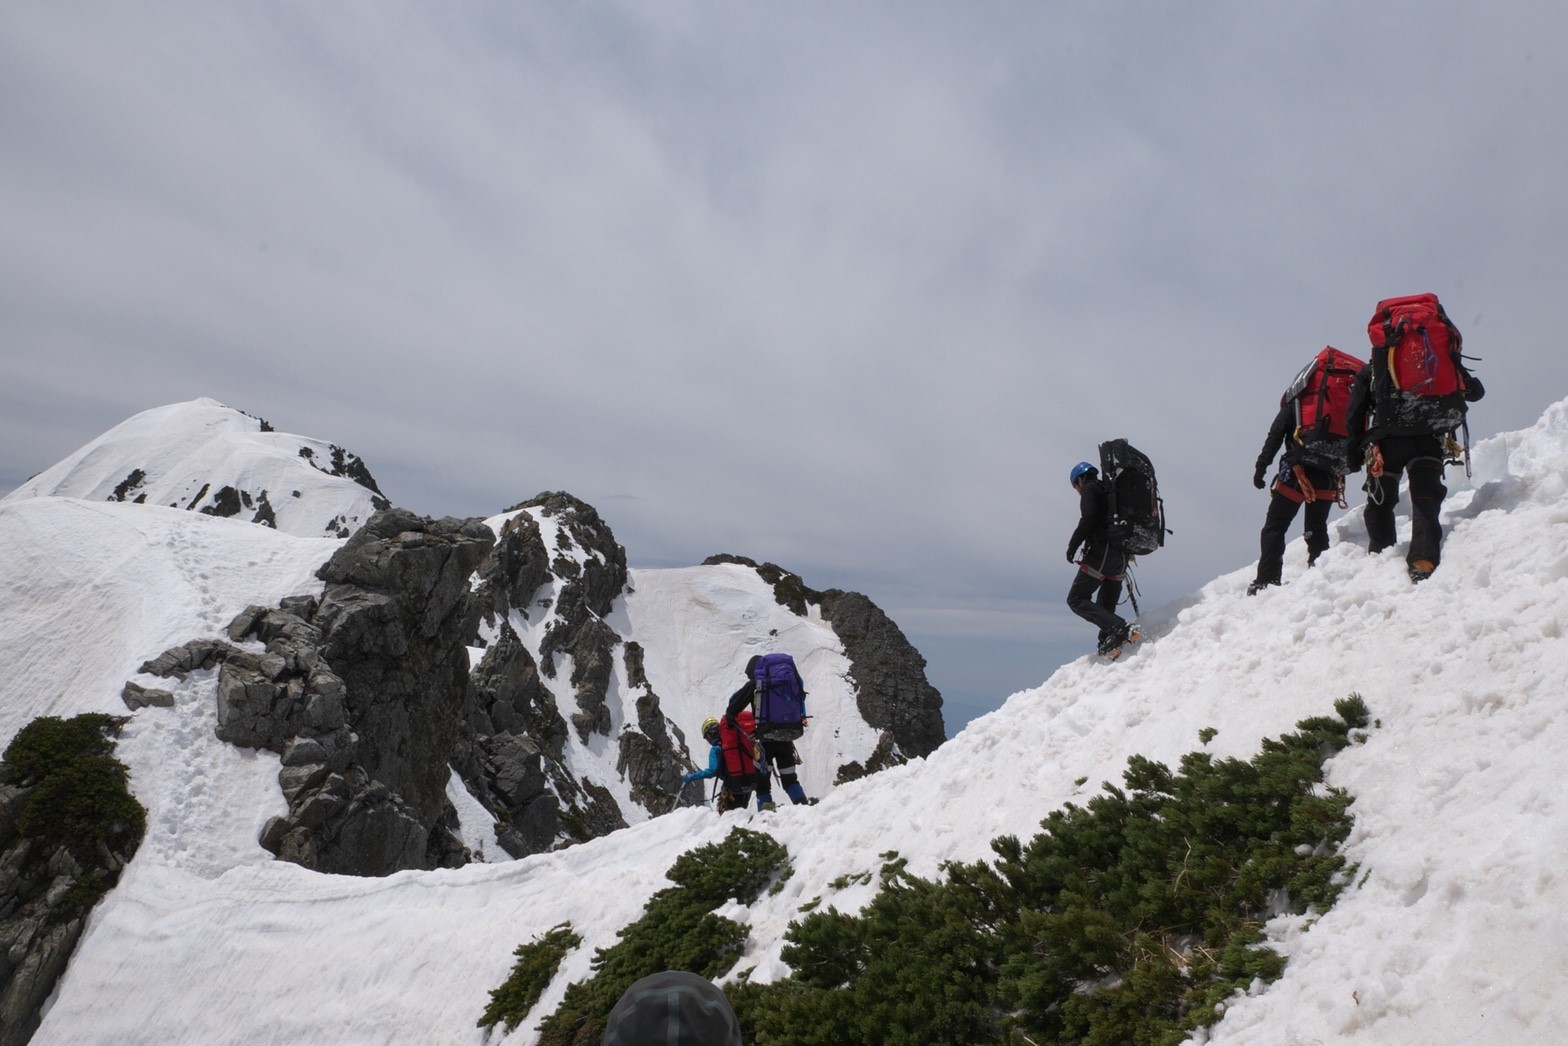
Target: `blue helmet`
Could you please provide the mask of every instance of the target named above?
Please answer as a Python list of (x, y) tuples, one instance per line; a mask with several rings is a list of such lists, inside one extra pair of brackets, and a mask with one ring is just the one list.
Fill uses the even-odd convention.
[(1091, 463), (1081, 461), (1072, 468), (1070, 472), (1070, 482), (1075, 488), (1079, 481), (1085, 474), (1095, 471), (1095, 467)]

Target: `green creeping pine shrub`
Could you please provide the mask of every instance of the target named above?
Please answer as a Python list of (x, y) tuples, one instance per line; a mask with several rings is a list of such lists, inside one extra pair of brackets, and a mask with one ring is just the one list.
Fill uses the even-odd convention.
[(646, 975), (667, 970), (686, 970), (712, 979), (730, 970), (744, 946), (747, 930), (740, 924), (714, 914), (715, 909), (734, 899), (746, 905), (754, 902), (775, 878), (788, 869), (788, 851), (768, 835), (738, 827), (722, 841), (681, 854), (666, 874), (675, 885), (653, 894), (641, 918), (619, 932), (617, 944), (596, 950), (592, 965), (595, 974), (587, 981), (569, 984), (560, 1007), (540, 1024), (540, 1046), (599, 1043), (610, 1011), (629, 986)]
[(136, 850), (145, 832), (146, 812), (127, 789), (128, 769), (113, 756), (113, 737), (125, 720), (102, 714), (82, 714), (69, 719), (42, 716), (23, 727), (5, 749), (0, 767), (0, 782), (30, 789), (19, 810), (17, 827), (21, 837), (37, 840), (51, 847), (66, 846), (85, 871), (67, 896), (68, 908), (88, 908), (118, 880), (118, 871), (104, 867), (102, 855), (105, 851), (128, 857)]
[(478, 1022), (479, 1027), (492, 1028), (503, 1021), (509, 1033), (523, 1020), (549, 986), (565, 956), (582, 943), (582, 938), (572, 930), (570, 923), (561, 923), (531, 942), (518, 947), (514, 953), (518, 960), (509, 978), (499, 987), (491, 991), (491, 1002)]
[(1282, 974), (1284, 961), (1264, 944), (1264, 923), (1276, 913), (1328, 909), (1351, 874), (1339, 850), (1351, 827), (1349, 795), (1323, 786), (1323, 763), (1368, 725), (1366, 705), (1355, 695), (1335, 705), (1340, 717), (1305, 719), (1294, 734), (1266, 741), (1250, 762), (1190, 752), (1175, 771), (1144, 757), (1131, 758), (1121, 788), (1109, 785), (1083, 808), (1070, 804), (1043, 820), (1042, 831), (1026, 844), (1011, 836), (994, 840), (995, 863), (948, 864), (939, 883), (912, 877), (898, 861), (884, 867), (880, 894), (857, 916), (819, 908), (791, 924), (783, 954), (793, 974), (769, 985), (737, 984), (728, 989), (747, 1042), (760, 1046), (823, 1046), (860, 1043), (1073, 1043), (1173, 1046), (1217, 1019), (1224, 1000), (1258, 979), (1268, 983)]

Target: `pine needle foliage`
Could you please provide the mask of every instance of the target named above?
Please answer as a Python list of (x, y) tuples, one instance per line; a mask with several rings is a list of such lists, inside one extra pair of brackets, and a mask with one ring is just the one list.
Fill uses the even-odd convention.
[(502, 1022), (509, 1033), (524, 1019), (548, 987), (565, 956), (582, 943), (582, 937), (572, 930), (570, 923), (562, 923), (530, 942), (519, 946), (514, 953), (518, 960), (507, 980), (491, 992), (491, 1001), (477, 1023), (479, 1027), (490, 1028)]
[(713, 913), (731, 899), (750, 905), (787, 867), (788, 851), (769, 835), (738, 827), (722, 841), (681, 854), (666, 874), (675, 885), (653, 894), (641, 918), (619, 932), (617, 944), (596, 950), (592, 963), (594, 974), (588, 981), (569, 984), (560, 1007), (540, 1024), (540, 1046), (576, 1046), (600, 1042), (610, 1010), (629, 986), (646, 975), (668, 970), (688, 971), (712, 979), (730, 970), (745, 945), (747, 927)]
[(1304, 719), (1293, 734), (1265, 741), (1250, 762), (1190, 752), (1175, 771), (1144, 757), (1131, 758), (1120, 788), (1109, 784), (1083, 807), (1071, 804), (1050, 814), (1029, 843), (1008, 835), (994, 841), (995, 862), (947, 864), (941, 882), (911, 877), (897, 861), (883, 867), (881, 892), (858, 916), (820, 909), (791, 924), (783, 954), (793, 975), (770, 984), (729, 986), (747, 1042), (763, 1046), (919, 1042), (927, 1044), (1035, 1043), (1173, 1046), (1218, 1019), (1231, 994), (1280, 977), (1284, 959), (1265, 945), (1264, 924), (1276, 914), (1323, 912), (1353, 875), (1339, 850), (1351, 827), (1349, 794), (1323, 785), (1323, 764), (1368, 726), (1366, 705), (1354, 694), (1335, 705), (1339, 717)]
[(16, 820), (17, 834), (51, 849), (63, 846), (81, 866), (81, 874), (64, 899), (61, 915), (90, 907), (118, 881), (121, 863), (136, 851), (145, 833), (146, 811), (128, 790), (128, 769), (114, 757), (114, 739), (125, 720), (96, 712), (68, 718), (40, 717), (21, 728), (0, 757), (0, 782), (26, 790)]

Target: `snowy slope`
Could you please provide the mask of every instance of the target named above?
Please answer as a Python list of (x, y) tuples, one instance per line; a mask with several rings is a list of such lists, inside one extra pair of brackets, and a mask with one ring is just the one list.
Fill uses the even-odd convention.
[[(566, 919), (587, 939), (544, 998), (540, 1013), (558, 1003), (566, 978), (586, 975), (591, 951), (636, 916), (676, 855), (745, 823), (768, 830), (789, 848), (795, 872), (779, 893), (727, 914), (752, 926), (745, 967), (764, 980), (785, 972), (777, 957), (787, 922), (818, 896), (848, 909), (870, 898), (869, 886), (830, 887), (841, 876), (875, 869), (892, 849), (925, 875), (947, 860), (983, 858), (997, 833), (1029, 834), (1048, 810), (1090, 796), (1136, 752), (1173, 762), (1213, 726), (1212, 752), (1240, 757), (1355, 689), (1381, 725), (1330, 764), (1330, 779), (1356, 796), (1350, 849), (1363, 874), (1329, 914), (1305, 931), (1296, 919), (1273, 926), (1292, 959), (1281, 982), (1233, 1006), (1212, 1036), (1214, 1043), (1505, 1043), (1568, 1041), (1568, 936), (1560, 931), (1568, 890), (1559, 857), (1568, 847), (1568, 807), (1558, 796), (1558, 756), (1568, 744), (1562, 682), (1568, 660), (1568, 400), (1551, 408), (1535, 428), (1481, 443), (1472, 484), (1451, 473), (1444, 563), (1432, 581), (1412, 588), (1397, 555), (1366, 556), (1356, 513), (1336, 527), (1336, 543), (1309, 575), (1293, 547), (1283, 588), (1246, 598), (1250, 567), (1216, 579), (1190, 598), (1146, 617), (1153, 639), (1115, 665), (1075, 661), (918, 762), (831, 790), (817, 807), (727, 816), (690, 808), (565, 851), (504, 863), (367, 880), (322, 876), (264, 859), (254, 835), (277, 803), (275, 756), (243, 753), (215, 741), (212, 678), (198, 675), (178, 689), (176, 708), (138, 711), (120, 747), (149, 815), (149, 837), (119, 886), (99, 908), (36, 1040), (41, 1043), (388, 1042), (482, 1043), (474, 1022), (519, 944)], [(0, 503), (0, 725), (7, 734), (38, 713), (115, 708), (119, 688), (141, 658), (221, 623), (244, 605), (307, 589), (323, 544), (179, 512), (53, 499)], [(714, 616), (698, 626), (666, 610), (657, 572), (638, 572), (621, 613), (630, 632), (663, 630), (661, 648), (683, 652), (658, 667), (661, 697), (707, 702), (731, 689), (736, 653), (712, 633), (730, 597), (713, 590)], [(1236, 541), (1252, 545), (1264, 506), (1255, 520), (1238, 521)], [(505, 1041), (532, 1041), (524, 1027)]]
[[(345, 537), (386, 503), (359, 458), (325, 441), (266, 430), (262, 421), (208, 398), (146, 410), (118, 425), (5, 496), (7, 501), (46, 496), (134, 502), (194, 510), (252, 520), (271, 518), (276, 529), (306, 537), (327, 535)], [(234, 493), (228, 505), (219, 497), (226, 487)]]

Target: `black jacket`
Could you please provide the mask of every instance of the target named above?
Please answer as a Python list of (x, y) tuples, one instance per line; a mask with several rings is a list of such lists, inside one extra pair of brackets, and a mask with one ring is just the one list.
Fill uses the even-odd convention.
[[(1294, 421), (1294, 410), (1290, 404), (1282, 404), (1271, 426), (1262, 449), (1255, 463), (1255, 472), (1260, 474), (1266, 472), (1273, 462), (1281, 447), (1286, 441), (1286, 435)], [(1286, 461), (1291, 457), (1287, 446)]]
[(1081, 546), (1091, 549), (1103, 547), (1107, 541), (1106, 529), (1108, 513), (1108, 506), (1104, 485), (1097, 475), (1086, 480), (1080, 490), (1080, 520), (1069, 540), (1069, 553), (1075, 553)]

